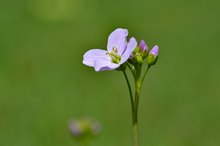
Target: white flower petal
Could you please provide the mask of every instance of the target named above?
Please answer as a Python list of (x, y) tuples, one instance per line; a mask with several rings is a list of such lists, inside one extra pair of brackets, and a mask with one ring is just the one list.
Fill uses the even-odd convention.
[(102, 58), (106, 58), (110, 59), (110, 56), (106, 54), (107, 52), (107, 51), (99, 49), (93, 49), (88, 51), (84, 54), (83, 59), (83, 64), (87, 65), (88, 66), (94, 67), (94, 61), (97, 59)]
[(127, 41), (126, 38), (128, 34), (128, 30), (126, 29), (119, 28), (115, 30), (109, 35), (108, 39), (107, 50), (110, 52), (114, 51), (113, 50), (113, 48), (117, 48), (119, 56), (120, 55), (124, 52), (124, 49), (125, 51)]

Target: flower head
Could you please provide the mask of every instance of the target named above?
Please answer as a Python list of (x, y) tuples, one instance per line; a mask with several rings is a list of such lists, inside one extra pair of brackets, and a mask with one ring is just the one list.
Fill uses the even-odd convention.
[(86, 66), (94, 67), (95, 71), (102, 71), (109, 70), (113, 70), (119, 67), (119, 66), (127, 61), (131, 55), (134, 49), (136, 48), (137, 44), (136, 40), (133, 36), (127, 43), (127, 39), (128, 31), (127, 29), (118, 28), (111, 33), (108, 38), (107, 49), (107, 51), (99, 49), (93, 49), (86, 52), (83, 57), (83, 64), (88, 65)]

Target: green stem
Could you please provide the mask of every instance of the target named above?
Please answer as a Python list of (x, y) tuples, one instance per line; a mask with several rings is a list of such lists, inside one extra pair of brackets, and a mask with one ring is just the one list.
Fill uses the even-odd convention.
[(132, 73), (132, 74), (135, 79), (136, 74), (134, 66), (129, 64), (128, 62), (127, 65), (128, 67)]
[(141, 91), (142, 84), (144, 79), (145, 78), (148, 71), (150, 67), (149, 65), (148, 67), (144, 73), (143, 77), (141, 77), (141, 72), (142, 64), (137, 64), (133, 66), (130, 66), (128, 63), (127, 65), (128, 67), (132, 73), (134, 78), (135, 84), (135, 95), (133, 99), (133, 96), (132, 91), (128, 77), (124, 69), (123, 72), (123, 73), (127, 83), (129, 91), (131, 103), (132, 111), (132, 118), (133, 130), (134, 142), (134, 146), (139, 146), (138, 133), (138, 113), (139, 99)]
[(135, 92), (134, 107), (134, 113), (133, 124), (134, 140), (134, 146), (138, 146), (139, 145), (138, 142), (139, 144), (138, 139), (138, 110), (139, 100), (141, 89), (142, 84), (141, 79), (141, 69), (142, 65), (138, 64), (135, 67), (136, 71), (135, 82)]
[(133, 124), (133, 128), (134, 140), (134, 146), (138, 146), (139, 145), (138, 138), (138, 123), (134, 123), (136, 124)]
[(134, 142), (134, 146), (138, 146), (138, 127), (137, 118), (137, 114), (135, 114), (136, 112), (134, 103), (132, 91), (128, 77), (125, 71), (123, 69), (123, 74), (126, 80), (126, 82), (128, 86), (130, 98), (132, 110), (132, 118), (133, 128)]
[(148, 66), (145, 72), (144, 73), (144, 74), (141, 80), (141, 84), (142, 84), (145, 78), (147, 73), (151, 66)]
[(134, 101), (135, 109), (136, 113), (135, 111), (136, 117), (138, 113), (138, 108), (139, 100), (141, 89), (142, 84), (141, 77), (141, 67), (143, 67), (139, 64), (137, 64), (136, 69), (137, 74), (136, 72), (135, 83), (135, 100)]
[(134, 114), (134, 109), (133, 96), (131, 86), (127, 75), (125, 70), (123, 70), (123, 74), (126, 80), (127, 85), (129, 90), (130, 99), (132, 112), (132, 118)]

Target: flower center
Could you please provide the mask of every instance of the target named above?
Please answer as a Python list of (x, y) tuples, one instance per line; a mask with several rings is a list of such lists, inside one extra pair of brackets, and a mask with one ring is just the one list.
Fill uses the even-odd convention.
[(121, 56), (116, 53), (118, 53), (118, 49), (114, 47), (113, 46), (112, 52), (107, 52), (108, 55), (110, 55), (111, 59), (112, 62), (118, 64), (120, 62), (121, 58)]

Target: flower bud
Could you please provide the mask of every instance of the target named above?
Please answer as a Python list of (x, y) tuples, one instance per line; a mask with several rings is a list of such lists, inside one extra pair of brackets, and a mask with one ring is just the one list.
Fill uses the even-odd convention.
[(140, 53), (139, 51), (140, 56), (144, 59), (147, 57), (149, 48), (148, 47), (144, 40), (141, 40), (139, 45)]
[(147, 57), (147, 64), (150, 65), (150, 66), (155, 64), (158, 58), (159, 50), (159, 48), (156, 44), (152, 49)]
[(141, 39), (139, 46), (136, 47), (132, 54), (130, 59), (131, 59), (133, 63), (138, 62), (140, 64), (142, 64), (144, 59), (147, 57), (148, 51), (148, 47), (143, 39), (142, 41)]
[(149, 49), (144, 40), (141, 40), (139, 46), (140, 50), (143, 52), (147, 52), (148, 50)]
[(70, 131), (73, 137), (80, 137), (81, 136), (83, 132), (83, 128), (79, 121), (73, 120), (75, 121), (72, 121), (69, 125)]

